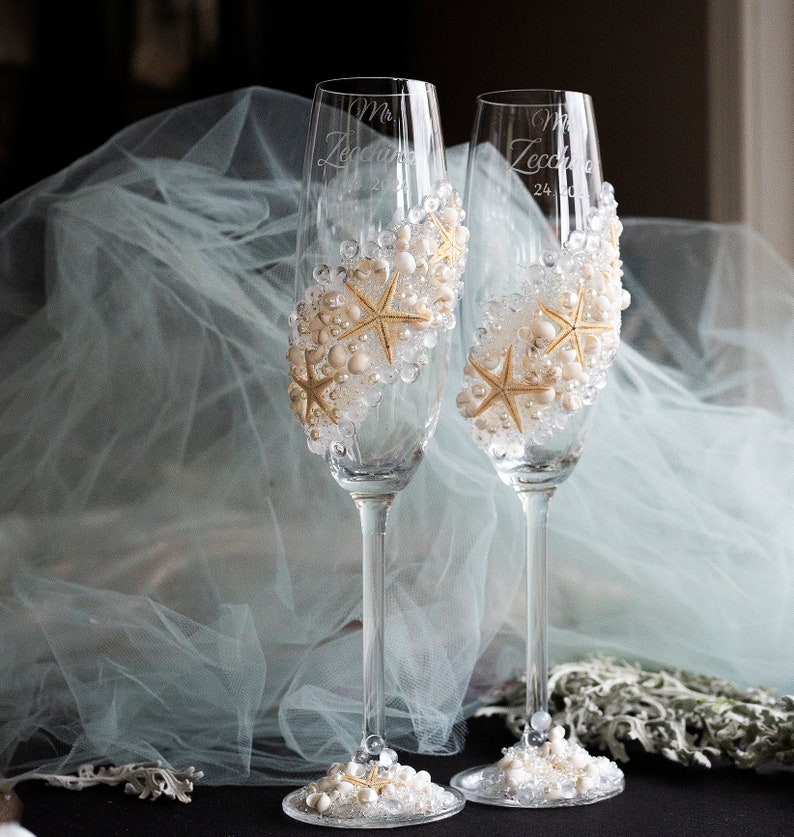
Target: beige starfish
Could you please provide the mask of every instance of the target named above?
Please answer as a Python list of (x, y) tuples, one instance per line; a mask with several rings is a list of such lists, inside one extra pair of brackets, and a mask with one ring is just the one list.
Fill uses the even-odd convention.
[(560, 329), (543, 354), (549, 354), (566, 341), (569, 341), (576, 352), (579, 363), (583, 365), (583, 352), (580, 339), (580, 334), (599, 332), (612, 330), (612, 326), (605, 323), (584, 322), (584, 294), (580, 292), (575, 313), (570, 317), (558, 311), (549, 308), (542, 303), (539, 304), (544, 313), (558, 325)]
[(392, 309), (399, 275), (399, 271), (395, 270), (382, 295), (376, 302), (371, 301), (348, 284), (347, 286), (357, 298), (365, 312), (365, 316), (338, 338), (342, 340), (355, 336), (369, 330), (374, 330), (380, 341), (389, 363), (393, 361), (391, 328), (397, 325), (415, 322), (428, 322), (430, 318), (430, 313), (419, 314), (407, 311), (399, 311)]
[(515, 398), (518, 394), (537, 392), (545, 392), (549, 387), (518, 382), (513, 378), (512, 367), (512, 344), (508, 347), (501, 373), (498, 377), (468, 357), (468, 362), (489, 385), (490, 390), (474, 413), (475, 418), (482, 413), (497, 400), (502, 400), (520, 433), (523, 432), (520, 415)]
[(386, 785), (395, 783), (393, 779), (382, 779), (378, 777), (378, 765), (372, 764), (369, 772), (364, 779), (347, 774), (343, 774), (343, 780), (360, 787), (372, 788), (379, 794)]
[(441, 241), (438, 249), (429, 260), (430, 265), (442, 259), (448, 259), (452, 267), (456, 267), (458, 258), (463, 252), (463, 247), (457, 242), (454, 229), (450, 230), (443, 226), (432, 212), (429, 216), (436, 227), (441, 238)]
[(306, 425), (312, 408), (316, 405), (334, 424), (338, 423), (333, 413), (322, 397), (322, 393), (334, 380), (333, 375), (321, 379), (316, 377), (313, 364), (309, 360), (309, 351), (305, 351), (306, 379), (302, 380), (296, 377), (293, 371), (292, 379), (306, 394), (306, 403), (302, 423)]

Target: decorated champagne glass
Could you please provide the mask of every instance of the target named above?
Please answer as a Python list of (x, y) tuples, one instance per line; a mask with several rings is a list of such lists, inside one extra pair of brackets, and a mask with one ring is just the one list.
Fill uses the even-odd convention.
[(621, 314), (630, 301), (623, 288), (619, 245), (620, 227), (613, 187), (603, 180), (592, 103), (587, 94), (561, 90), (506, 90), (479, 95), (469, 151), (464, 204), (473, 241), (467, 256), (467, 291), (461, 302), (462, 384), (456, 403), (477, 446), (488, 456), (499, 478), (517, 494), (525, 519), (526, 699), (522, 737), (492, 763), (457, 773), (450, 783), (472, 801), (494, 805), (531, 808), (587, 804), (613, 796), (624, 789), (624, 774), (605, 756), (592, 756), (551, 719), (548, 702), (547, 620), (547, 517), (551, 498), (558, 486), (571, 475), (583, 452), (592, 423), (596, 401), (619, 346)]
[(397, 494), (408, 485), (435, 430), (446, 378), (468, 238), (460, 196), (447, 179), (446, 160), (435, 87), (423, 81), (395, 78), (348, 78), (321, 82), (315, 89), (304, 167), (296, 253), (296, 307), (290, 318), (288, 391), (293, 412), (304, 428), (310, 450), (323, 457), (338, 485), (349, 493), (359, 512), (363, 544), (362, 578), (363, 704), (361, 739), (328, 768), (325, 775), (284, 797), (283, 810), (291, 817), (308, 823), (347, 828), (394, 827), (438, 820), (456, 814), (466, 802), (461, 792), (434, 782), (427, 772), (402, 763), (387, 741), (384, 664), (385, 538), (388, 514)]

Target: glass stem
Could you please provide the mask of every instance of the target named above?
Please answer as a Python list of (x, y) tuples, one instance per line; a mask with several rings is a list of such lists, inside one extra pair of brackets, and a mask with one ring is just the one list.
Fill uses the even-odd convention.
[(378, 495), (352, 495), (360, 516), (363, 545), (363, 588), (362, 611), (363, 651), (363, 723), (362, 748), (369, 757), (376, 756), (385, 745), (385, 677), (384, 654), (385, 612), (385, 536), (388, 515), (395, 495), (391, 493)]
[(548, 713), (547, 606), (547, 522), (550, 500), (555, 487), (517, 491), (525, 516), (525, 538), (526, 565), (525, 574), (526, 602), (526, 673), (525, 724), (521, 742), (525, 745), (537, 745), (547, 738), (548, 729), (535, 729), (530, 722), (536, 712)]

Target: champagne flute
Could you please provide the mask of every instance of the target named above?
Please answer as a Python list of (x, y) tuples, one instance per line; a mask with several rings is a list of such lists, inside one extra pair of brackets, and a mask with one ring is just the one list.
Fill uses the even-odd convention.
[(554, 723), (548, 709), (546, 525), (550, 500), (557, 487), (570, 476), (582, 453), (592, 423), (595, 403), (619, 346), (621, 314), (631, 299), (623, 288), (619, 244), (620, 228), (613, 188), (603, 180), (592, 103), (587, 94), (561, 90), (506, 90), (479, 95), (468, 159), (465, 204), (468, 226), (473, 233), (467, 268), (467, 292), (461, 303), (461, 328), (464, 349), (462, 385), (456, 402), (476, 444), (489, 458), (499, 477), (517, 493), (525, 518), (526, 695), (525, 724), (521, 738), (494, 763), (460, 772), (450, 782), (472, 801), (494, 805), (534, 808), (584, 804), (611, 797), (624, 789), (624, 774), (604, 756), (593, 757)]
[(385, 546), (387, 516), (397, 493), (408, 485), (434, 432), (445, 382), (468, 239), (461, 198), (447, 179), (446, 162), (435, 87), (423, 81), (397, 78), (347, 78), (321, 82), (315, 89), (304, 167), (296, 256), (296, 307), (290, 319), (288, 389), (292, 408), (305, 430), (309, 449), (323, 457), (337, 483), (349, 493), (359, 512), (363, 544), (363, 724), (358, 749), (328, 767), (327, 775), (284, 797), (283, 810), (293, 818), (310, 823), (347, 828), (389, 827), (439, 820), (460, 811), (466, 800), (459, 791), (434, 783), (427, 772), (402, 764), (386, 740), (384, 654)]

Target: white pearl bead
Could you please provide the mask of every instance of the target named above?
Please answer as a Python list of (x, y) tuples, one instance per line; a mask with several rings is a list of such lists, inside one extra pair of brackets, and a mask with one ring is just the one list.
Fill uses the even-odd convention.
[(425, 770), (419, 770), (414, 777), (413, 784), (415, 788), (421, 788), (426, 786), (431, 783), (431, 776), (429, 772)]
[(361, 787), (357, 793), (356, 796), (358, 802), (363, 805), (371, 804), (377, 801), (378, 795), (376, 791), (372, 788), (366, 787)]

